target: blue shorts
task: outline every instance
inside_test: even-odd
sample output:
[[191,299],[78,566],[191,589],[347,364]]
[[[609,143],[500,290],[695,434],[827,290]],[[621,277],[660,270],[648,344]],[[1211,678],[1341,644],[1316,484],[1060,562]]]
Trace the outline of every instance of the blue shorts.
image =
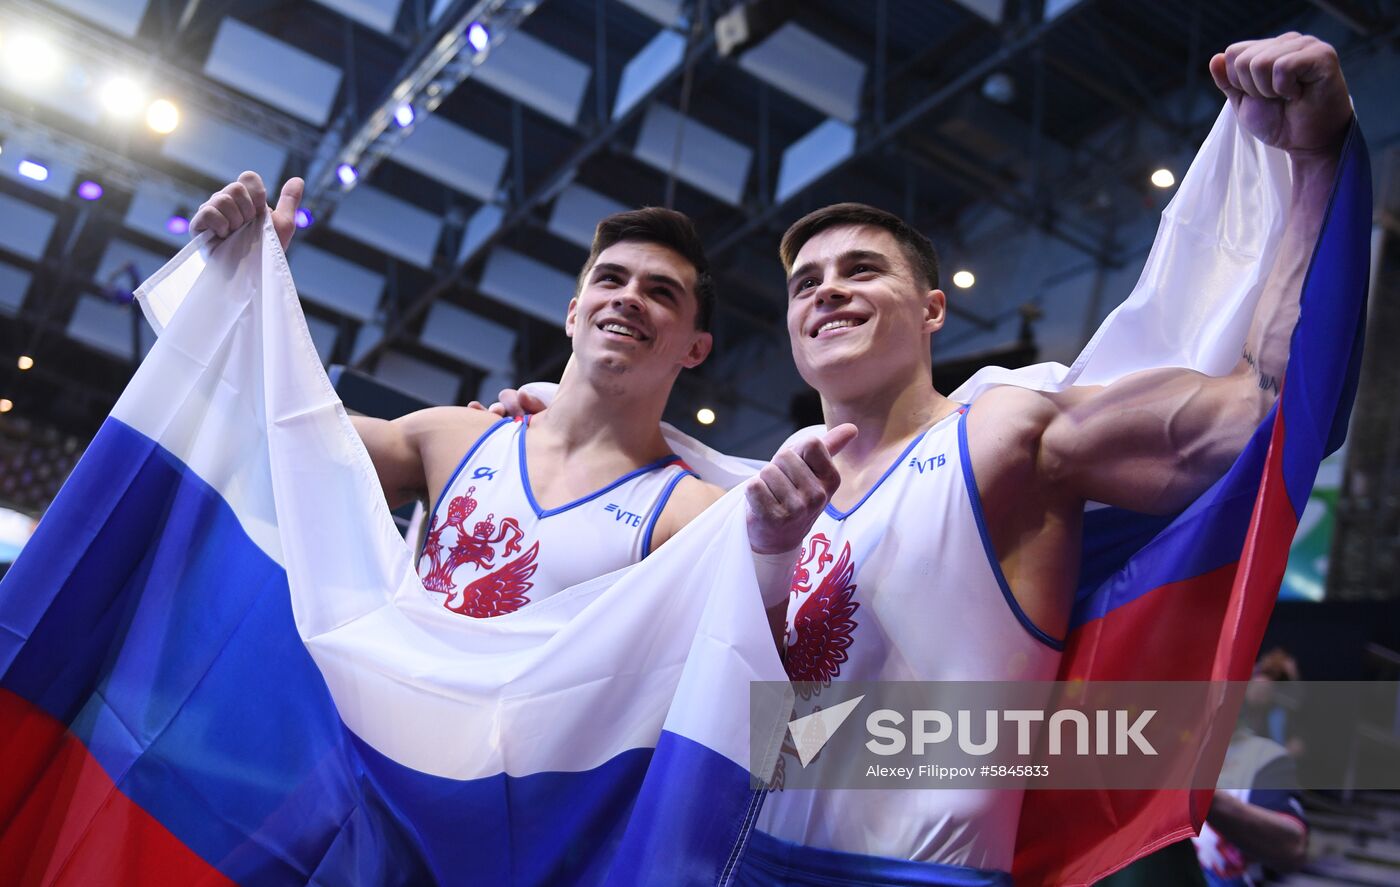
[[733,884],[737,887],[882,887],[1012,887],[1012,878],[1008,872],[968,868],[959,866],[863,855],[808,847],[776,838],[754,829],[742,858]]

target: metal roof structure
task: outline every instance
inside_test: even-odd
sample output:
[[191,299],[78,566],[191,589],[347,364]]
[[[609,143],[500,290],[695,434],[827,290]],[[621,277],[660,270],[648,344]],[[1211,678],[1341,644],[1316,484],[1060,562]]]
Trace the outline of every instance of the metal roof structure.
[[[327,362],[352,364],[435,403],[463,403],[501,384],[557,375],[569,354],[562,318],[596,218],[622,207],[667,203],[693,216],[710,246],[722,300],[716,330],[721,359],[684,378],[674,412],[681,417],[770,349],[785,350],[776,244],[784,227],[803,212],[836,200],[862,200],[898,211],[955,256],[989,213],[1058,243],[1098,268],[1122,268],[1135,245],[1120,232],[1154,217],[1163,202],[1146,182],[1153,155],[1192,150],[1219,108],[1205,66],[1209,54],[1236,40],[1272,33],[1311,14],[1334,25],[1344,55],[1395,54],[1397,5],[1379,0],[1242,0],[1148,4],[1090,0],[813,0],[788,3],[746,0],[7,0],[0,8],[0,392],[26,420],[82,437],[96,429],[151,340],[128,294],[186,240],[171,217],[188,217],[206,195],[248,168],[262,173],[273,193],[287,175],[307,176],[310,224],[289,253],[314,338]],[[97,99],[103,84],[122,74],[179,106],[180,125],[165,136],[105,112]],[[972,331],[994,329],[1007,317],[958,301],[958,319]],[[15,49],[44,40],[58,59],[46,80]],[[716,35],[746,15],[761,33],[725,53]],[[86,180],[103,186],[100,200],[83,200],[76,188]],[[781,419],[787,411],[750,395],[749,406]],[[25,160],[48,170],[45,182],[20,174]],[[15,355],[32,355],[33,369],[15,369]],[[342,165],[357,170],[353,187],[342,184]]]

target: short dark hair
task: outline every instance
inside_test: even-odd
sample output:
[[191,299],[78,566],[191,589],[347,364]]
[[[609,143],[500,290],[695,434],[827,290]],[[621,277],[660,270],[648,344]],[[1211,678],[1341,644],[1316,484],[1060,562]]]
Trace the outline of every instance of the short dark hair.
[[910,266],[929,289],[938,289],[940,284],[938,255],[930,239],[892,213],[865,204],[848,202],[830,205],[807,214],[787,229],[780,243],[780,257],[786,274],[791,274],[797,256],[804,244],[820,232],[834,227],[851,226],[874,226],[888,231],[900,246]]
[[595,230],[590,253],[578,278],[576,294],[584,288],[589,273],[602,252],[617,243],[630,241],[652,243],[672,249],[686,259],[696,271],[695,294],[697,304],[696,327],[708,333],[711,326],[716,297],[715,288],[701,240],[692,220],[683,213],[661,207],[644,207],[611,215],[599,221]]

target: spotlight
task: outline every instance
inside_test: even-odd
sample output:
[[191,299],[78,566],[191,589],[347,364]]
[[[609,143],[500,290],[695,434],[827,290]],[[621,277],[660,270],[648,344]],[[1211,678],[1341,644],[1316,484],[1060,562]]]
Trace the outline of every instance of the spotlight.
[[1004,72],[997,72],[992,74],[983,82],[981,91],[984,97],[997,104],[1008,106],[1017,96],[1016,81],[1008,74]]
[[0,413],[8,413],[13,409],[13,405],[12,401],[6,398],[0,398]]
[[347,163],[340,163],[336,169],[336,175],[343,186],[347,188],[355,184],[358,178],[358,173],[355,167]]
[[952,278],[954,285],[960,288],[965,289],[972,287],[975,283],[975,277],[973,273],[967,270],[960,270],[955,272]]
[[310,227],[314,221],[313,215],[306,208],[297,208],[295,215],[295,224],[297,228],[304,229]]
[[180,120],[180,114],[176,105],[168,99],[157,99],[150,104],[147,110],[146,121],[148,126],[158,134],[167,134],[174,131],[178,127]]
[[166,230],[173,235],[183,235],[189,232],[189,221],[188,217],[177,212],[168,219],[165,225]]
[[415,113],[413,107],[409,104],[402,104],[395,110],[394,119],[400,128],[405,128],[413,124],[415,117]]
[[468,26],[467,33],[467,40],[470,46],[478,53],[483,52],[488,48],[490,41],[490,32],[484,25],[479,22],[473,22]]
[[696,420],[703,425],[710,425],[714,423],[716,419],[716,414],[711,408],[703,407],[696,412]]
[[117,76],[107,81],[100,90],[99,97],[105,111],[111,116],[128,120],[136,115],[145,101],[143,90],[134,80],[123,76]]
[[1150,179],[1151,183],[1155,186],[1162,189],[1171,188],[1176,182],[1175,176],[1169,169],[1163,168],[1159,168],[1152,173]]
[[32,357],[28,355],[19,355],[17,362],[18,369],[22,371],[26,371],[32,368],[34,364],[34,361]]
[[49,177],[49,172],[48,168],[39,163],[27,159],[19,162],[17,169],[20,175],[35,181],[41,182],[46,181]]
[[40,83],[51,78],[56,72],[59,66],[59,55],[52,45],[38,35],[30,33],[21,33],[9,39],[3,59],[7,72],[17,80],[29,83]]
[[84,180],[77,188],[76,193],[82,199],[89,201],[94,201],[99,199],[103,196],[104,190],[100,184],[91,180]]

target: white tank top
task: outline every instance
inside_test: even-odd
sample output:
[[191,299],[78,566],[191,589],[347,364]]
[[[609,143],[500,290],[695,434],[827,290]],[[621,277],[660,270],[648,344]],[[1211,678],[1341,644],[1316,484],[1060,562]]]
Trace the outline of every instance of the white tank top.
[[527,420],[501,419],[471,447],[439,497],[418,562],[418,572],[428,593],[450,611],[479,618],[501,615],[571,586],[638,562],[649,552],[655,523],[677,483],[692,471],[674,454],[630,472],[598,490],[565,505],[544,510],[534,498],[525,457]]
[[[865,496],[844,514],[829,504],[809,533],[794,575],[788,613],[788,671],[795,681],[1003,681],[1054,680],[1062,645],[1035,627],[1015,603],[990,545],[967,450],[965,408],[931,426],[912,442]],[[777,838],[824,849],[1005,871],[1010,869],[1022,794],[1014,789],[843,790],[775,790],[764,801],[758,827]]]

